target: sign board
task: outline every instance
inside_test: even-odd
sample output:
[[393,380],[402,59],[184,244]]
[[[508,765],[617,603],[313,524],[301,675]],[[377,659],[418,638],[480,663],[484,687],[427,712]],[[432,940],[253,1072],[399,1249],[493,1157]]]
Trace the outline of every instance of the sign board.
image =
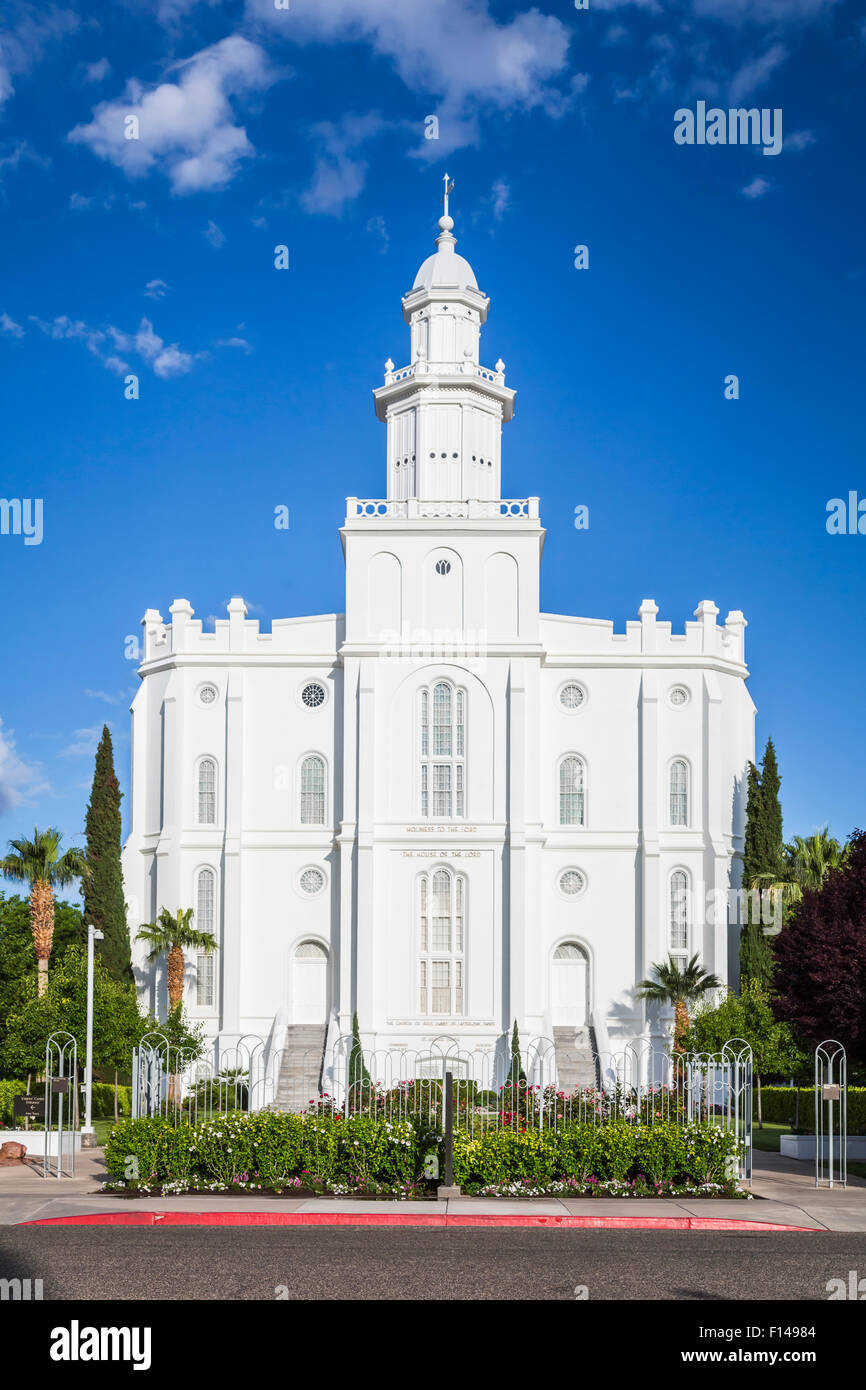
[[53,1094],[67,1094],[69,1090],[69,1082],[68,1078],[58,1078],[52,1080],[51,1087]]
[[822,1099],[825,1101],[839,1101],[840,1097],[840,1089],[839,1085],[831,1084],[824,1084],[822,1087]]
[[13,1097],[13,1117],[44,1121],[45,1117],[45,1096],[23,1094]]

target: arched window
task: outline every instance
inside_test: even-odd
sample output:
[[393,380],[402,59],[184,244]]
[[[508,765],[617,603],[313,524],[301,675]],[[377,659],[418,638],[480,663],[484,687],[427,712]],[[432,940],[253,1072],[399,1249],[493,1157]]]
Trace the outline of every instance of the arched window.
[[419,881],[419,1013],[424,1014],[455,1016],[464,1013],[464,998],[465,882],[464,877],[441,867],[430,876],[424,874]]
[[325,825],[325,762],[319,755],[310,755],[303,760],[301,771],[300,824],[310,825]]
[[313,941],[304,941],[298,945],[295,951],[295,959],[306,959],[320,961],[327,961],[328,955],[327,951],[324,946],[317,942]]
[[213,758],[206,757],[199,761],[197,771],[197,791],[198,823],[204,825],[216,825],[216,764]]
[[685,761],[677,758],[670,766],[670,825],[675,826],[688,826],[688,767]]
[[[205,867],[198,871],[196,881],[194,926],[196,930],[216,934],[216,875],[213,869]],[[214,1007],[215,991],[214,953],[199,952],[196,957],[196,1002],[199,1007]]]
[[420,692],[419,724],[420,730],[420,791],[421,815],[425,818],[441,819],[464,818],[465,811],[465,691],[454,688],[448,681],[440,681]]
[[586,781],[585,766],[582,759],[576,755],[569,755],[561,760],[559,767],[559,824],[565,826],[583,826],[585,822],[585,785]]
[[688,957],[689,937],[689,875],[683,870],[677,870],[672,873],[670,880],[669,926],[669,952],[681,967],[686,963]]

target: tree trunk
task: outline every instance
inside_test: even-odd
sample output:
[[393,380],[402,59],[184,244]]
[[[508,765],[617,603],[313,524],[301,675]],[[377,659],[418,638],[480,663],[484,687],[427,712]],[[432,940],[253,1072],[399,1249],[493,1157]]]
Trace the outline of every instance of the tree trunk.
[[174,944],[168,954],[167,959],[167,985],[169,1006],[172,1013],[182,1002],[183,994],[185,961],[183,951],[179,945]]
[[761,1079],[760,1073],[758,1073],[756,1078],[757,1080],[757,1106],[758,1128],[763,1129],[762,1116],[762,1102]]
[[796,1091],[795,1114],[794,1128],[795,1132],[799,1130],[800,1120],[800,1086],[798,1083]]
[[677,1053],[684,1053],[683,1038],[688,1029],[689,1023],[687,1005],[681,1000],[675,1003],[673,1046],[673,1051]]
[[30,897],[30,919],[38,970],[38,996],[42,998],[47,987],[47,974],[53,939],[54,921],[54,896],[51,884],[45,880],[36,880],[32,886]]

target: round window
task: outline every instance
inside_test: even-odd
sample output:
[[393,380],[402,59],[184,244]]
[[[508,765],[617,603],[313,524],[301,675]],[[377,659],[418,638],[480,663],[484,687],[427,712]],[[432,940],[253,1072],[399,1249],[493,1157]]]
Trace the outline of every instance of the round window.
[[451,565],[449,561],[442,559],[437,561],[435,567],[437,574],[442,575],[447,575],[451,570]]
[[312,682],[304,686],[301,696],[303,704],[309,708],[316,708],[320,706],[325,702],[326,694],[324,687],[317,682]]
[[586,886],[586,878],[583,872],[577,869],[568,869],[562,873],[559,879],[559,888],[562,893],[570,897],[577,896],[583,892]]
[[201,687],[199,694],[199,700],[204,705],[209,705],[217,699],[217,690],[215,686],[208,684]]
[[312,867],[304,870],[300,876],[299,884],[303,892],[310,895],[314,895],[320,892],[324,888],[325,882],[325,877],[323,872],[319,868]]
[[676,686],[671,689],[669,696],[670,703],[675,707],[681,707],[688,703],[690,696],[689,691],[684,687],[680,686]]
[[567,710],[571,711],[576,710],[582,706],[586,698],[586,694],[584,688],[578,683],[571,682],[562,687],[559,698],[562,706]]

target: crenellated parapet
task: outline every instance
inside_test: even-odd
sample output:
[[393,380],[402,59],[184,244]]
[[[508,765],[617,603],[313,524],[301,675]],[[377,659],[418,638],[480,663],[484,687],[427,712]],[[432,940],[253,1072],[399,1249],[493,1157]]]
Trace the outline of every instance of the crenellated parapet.
[[247,618],[248,609],[242,597],[233,597],[227,605],[228,618],[215,620],[213,630],[206,631],[202,620],[194,618],[194,610],[187,599],[176,599],[169,608],[171,620],[165,623],[156,609],[148,609],[142,621],[143,635],[143,666],[180,656],[207,659],[255,655],[262,657],[294,657],[305,662],[313,658],[334,659],[342,638],[344,618],[340,613],[298,618],[273,620],[270,631],[261,631],[259,620]]
[[744,634],[747,623],[740,609],[731,611],[721,625],[717,620],[719,609],[711,600],[702,600],[694,612],[695,621],[686,621],[683,632],[673,632],[671,622],[658,620],[658,605],[651,599],[646,599],[640,604],[638,620],[626,621],[624,632],[615,632],[613,621],[541,614],[541,636],[550,660],[571,659],[575,656],[599,656],[615,660],[625,656],[639,658],[651,657],[674,664],[684,659],[710,659],[745,668]]

